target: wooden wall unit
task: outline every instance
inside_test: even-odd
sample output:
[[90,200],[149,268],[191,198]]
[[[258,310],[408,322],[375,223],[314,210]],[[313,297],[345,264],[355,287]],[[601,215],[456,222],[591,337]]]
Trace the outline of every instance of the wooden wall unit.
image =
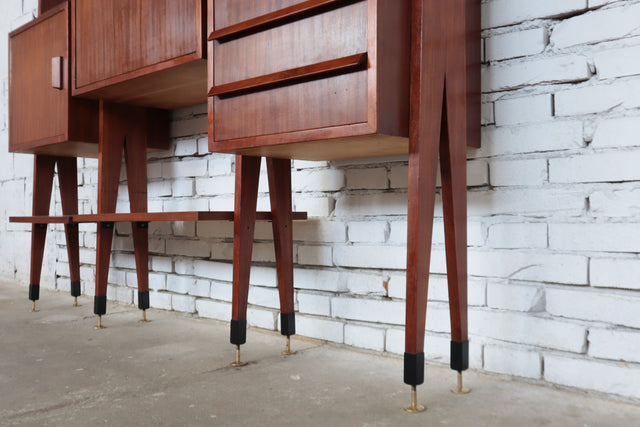
[[69,63],[69,11],[67,1],[54,6],[35,20],[9,33],[9,151],[16,152],[56,155],[96,157],[98,152],[98,102],[71,98],[70,94]]
[[114,0],[106,1],[84,0],[72,0],[72,44],[74,53],[73,62],[73,95],[141,106],[168,109],[172,109],[206,102],[206,65],[205,32],[206,6],[203,0]]

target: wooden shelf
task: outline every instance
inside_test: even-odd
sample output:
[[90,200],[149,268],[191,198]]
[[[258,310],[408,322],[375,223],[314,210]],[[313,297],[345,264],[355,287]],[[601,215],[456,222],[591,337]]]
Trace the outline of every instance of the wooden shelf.
[[[124,213],[102,214],[78,215],[73,215],[73,222],[81,223],[102,222],[142,222],[165,221],[234,221],[234,211],[188,211],[186,212],[162,212],[140,213]],[[271,212],[257,212],[257,220],[271,220]],[[302,220],[307,219],[307,212],[293,212],[293,220]]]
[[214,31],[208,37],[209,41],[222,39],[229,37],[238,36],[245,33],[259,31],[269,27],[278,25],[285,21],[298,19],[309,14],[318,13],[322,11],[327,7],[336,7],[343,4],[355,1],[353,0],[308,0],[301,3],[288,7],[242,22]]
[[52,224],[56,223],[63,224],[68,224],[73,223],[73,216],[69,215],[63,216],[18,216],[10,217],[9,221],[13,223],[21,223],[44,224]]
[[332,73],[344,73],[361,69],[366,66],[367,60],[367,52],[358,54],[301,67],[282,71],[266,75],[212,87],[208,94],[210,96],[229,96],[250,91],[255,91],[265,89],[273,86],[280,85],[292,84],[302,80],[322,77]]

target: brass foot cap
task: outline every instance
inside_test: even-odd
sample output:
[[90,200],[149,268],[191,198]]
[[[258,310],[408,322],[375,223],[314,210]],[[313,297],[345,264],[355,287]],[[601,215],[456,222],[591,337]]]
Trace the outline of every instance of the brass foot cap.
[[459,389],[457,388],[452,388],[451,391],[452,393],[457,394],[466,394],[470,393],[470,389],[465,387]]
[[426,408],[422,405],[418,405],[414,406],[412,405],[404,408],[405,411],[409,413],[419,413],[424,412]]
[[247,365],[247,362],[233,362],[232,361],[231,366],[236,367],[241,367]]
[[105,329],[106,327],[101,325],[97,325],[92,329],[97,330]]
[[285,350],[280,353],[283,355],[293,355],[297,353],[297,351]]

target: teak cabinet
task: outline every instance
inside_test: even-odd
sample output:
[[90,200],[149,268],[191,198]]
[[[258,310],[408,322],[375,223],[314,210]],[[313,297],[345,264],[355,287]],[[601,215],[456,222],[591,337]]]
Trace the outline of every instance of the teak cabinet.
[[206,6],[203,0],[112,0],[106,1],[84,0],[72,0],[73,95],[133,105],[166,109],[173,109],[206,102],[206,59],[205,38]]
[[14,31],[9,34],[9,151],[53,155],[80,156],[98,156],[98,103],[94,101],[71,98],[70,77],[69,36],[69,12],[67,1],[54,6],[33,21]]

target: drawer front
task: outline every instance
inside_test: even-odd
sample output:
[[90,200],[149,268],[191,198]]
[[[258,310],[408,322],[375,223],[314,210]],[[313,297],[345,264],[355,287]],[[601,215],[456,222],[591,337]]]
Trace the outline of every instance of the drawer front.
[[368,33],[373,33],[369,17],[370,1],[268,1],[262,2],[217,0],[215,10],[216,27],[210,38],[212,44],[214,79],[210,94],[214,97],[212,105],[214,142],[298,132],[367,123],[370,118],[371,88],[372,82],[371,71]]
[[198,55],[202,47],[202,0],[111,0],[107,1],[85,0],[74,1],[75,61],[75,81],[76,89],[87,87],[93,89],[129,78],[138,77],[176,64],[171,62],[187,55]]
[[37,21],[26,25],[24,30],[19,29],[10,34],[9,109],[10,151],[18,150],[61,141],[67,137],[68,111],[68,73],[69,69],[67,40],[68,28],[68,12],[66,8],[55,13],[41,18]]
[[215,44],[215,84],[219,85],[300,67],[365,52],[367,51],[367,2],[359,2],[333,10],[243,37]]

